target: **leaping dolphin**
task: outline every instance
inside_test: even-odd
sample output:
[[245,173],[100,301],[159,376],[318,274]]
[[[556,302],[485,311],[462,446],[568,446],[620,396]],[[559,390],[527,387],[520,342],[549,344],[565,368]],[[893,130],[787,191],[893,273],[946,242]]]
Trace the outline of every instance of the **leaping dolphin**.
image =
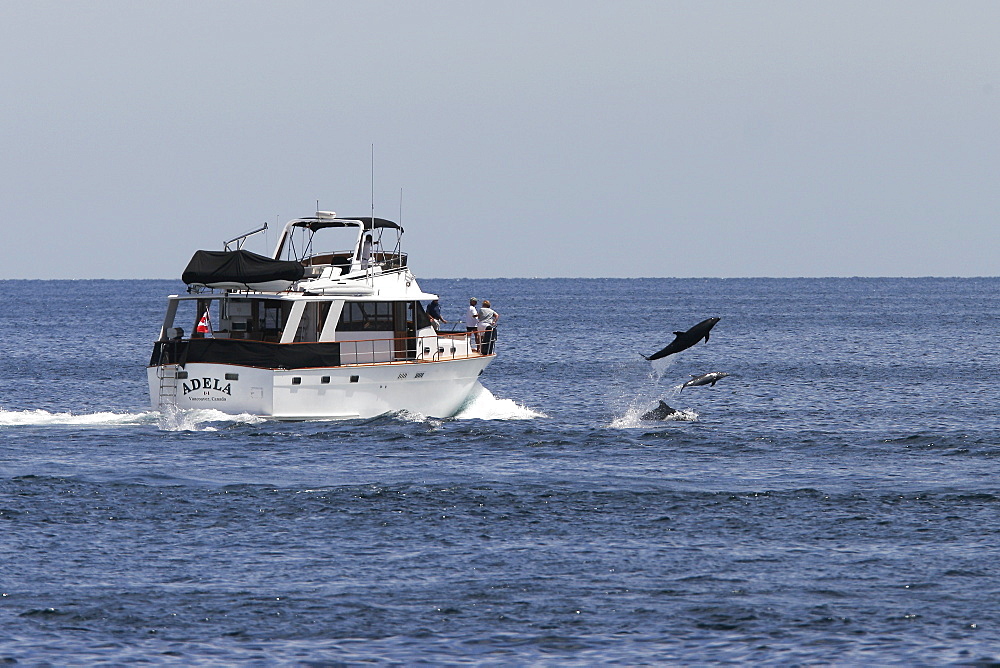
[[680,412],[666,404],[663,400],[659,400],[659,406],[643,414],[640,419],[643,420],[664,420],[667,418]]
[[681,392],[685,387],[692,386],[701,386],[708,385],[713,386],[721,379],[730,375],[730,374],[722,372],[712,372],[700,375],[696,375],[692,374],[691,380],[684,383],[681,387]]
[[702,321],[685,332],[674,331],[675,339],[669,345],[650,356],[643,356],[646,360],[651,361],[685,350],[693,346],[703,339],[707,342],[712,328],[719,322],[720,318],[716,317],[712,317]]

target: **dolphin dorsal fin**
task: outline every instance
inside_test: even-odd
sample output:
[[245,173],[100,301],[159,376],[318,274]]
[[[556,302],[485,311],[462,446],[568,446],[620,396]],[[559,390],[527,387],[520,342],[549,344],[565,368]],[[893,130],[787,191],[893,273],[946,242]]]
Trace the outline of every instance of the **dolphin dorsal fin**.
[[675,336],[680,336],[686,333],[685,332],[677,331],[676,331],[674,332],[673,332]]

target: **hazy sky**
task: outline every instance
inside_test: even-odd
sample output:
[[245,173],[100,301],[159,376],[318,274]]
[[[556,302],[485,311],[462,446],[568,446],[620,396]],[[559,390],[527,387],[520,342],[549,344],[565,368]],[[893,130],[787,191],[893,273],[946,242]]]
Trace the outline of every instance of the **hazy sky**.
[[398,219],[401,194],[405,248],[421,277],[962,276],[997,275],[1000,262],[1000,2],[615,1],[439,2],[68,1],[12,0],[0,4],[0,167],[0,278],[178,278],[191,255],[268,221],[272,226],[321,209],[366,216],[371,211],[371,152],[375,153],[375,215]]

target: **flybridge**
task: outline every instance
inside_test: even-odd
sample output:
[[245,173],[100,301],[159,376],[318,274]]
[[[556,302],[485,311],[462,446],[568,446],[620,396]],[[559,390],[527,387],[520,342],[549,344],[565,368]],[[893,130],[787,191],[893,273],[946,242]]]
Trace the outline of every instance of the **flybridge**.
[[[270,258],[241,249],[242,242],[249,236],[263,230],[266,226],[226,242],[224,251],[197,250],[182,275],[182,280],[195,290],[206,288],[230,290],[284,291],[301,282],[299,289],[320,292],[371,294],[370,280],[374,274],[405,269],[408,257],[401,250],[402,227],[390,220],[372,217],[338,218],[334,212],[318,211],[315,216],[292,220],[285,225]],[[235,242],[236,250],[227,250]]]
[[[293,220],[286,224],[276,244],[272,257],[276,260],[291,260],[299,262],[308,267],[331,266],[338,270],[335,275],[346,275],[378,266],[384,270],[405,267],[407,258],[400,248],[403,228],[393,221],[374,217],[337,217],[336,212],[318,211],[315,216]],[[332,237],[318,233],[332,230],[343,230],[348,232],[349,249],[336,250],[325,246]],[[396,234],[386,236],[388,230]]]

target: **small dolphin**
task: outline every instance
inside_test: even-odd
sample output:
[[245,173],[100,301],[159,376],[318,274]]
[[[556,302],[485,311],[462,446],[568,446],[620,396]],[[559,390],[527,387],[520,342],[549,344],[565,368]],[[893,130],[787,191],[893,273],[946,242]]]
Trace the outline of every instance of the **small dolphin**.
[[682,351],[693,346],[703,339],[707,342],[712,328],[719,322],[720,318],[716,317],[712,317],[702,321],[685,332],[675,331],[675,339],[669,345],[650,356],[643,356],[646,360],[651,361]]
[[659,401],[659,406],[643,414],[640,419],[643,420],[663,420],[680,412],[669,406],[662,400]]
[[730,374],[722,372],[711,372],[701,375],[696,375],[692,374],[691,380],[687,381],[681,386],[681,390],[689,386],[700,386],[709,385],[713,386],[721,379],[730,375]]

